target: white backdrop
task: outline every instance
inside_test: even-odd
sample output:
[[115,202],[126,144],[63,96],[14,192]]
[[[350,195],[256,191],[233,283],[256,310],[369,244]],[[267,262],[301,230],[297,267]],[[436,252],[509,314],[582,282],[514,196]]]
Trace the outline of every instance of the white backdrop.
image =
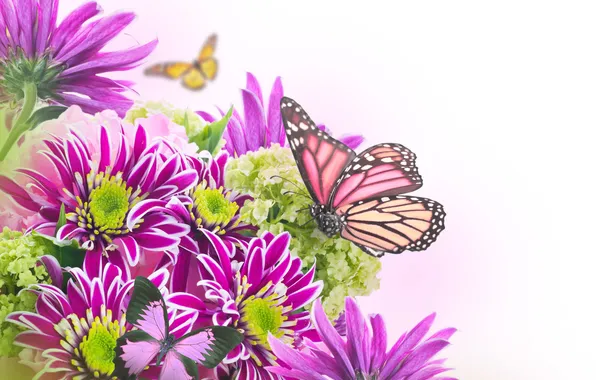
[[[593,366],[596,337],[594,330],[594,202],[592,145],[594,140],[596,92],[596,12],[592,1],[397,1],[393,2],[285,1],[220,2],[192,1],[100,0],[107,14],[123,7],[138,12],[139,18],[115,46],[128,46],[159,36],[160,44],[149,61],[192,59],[209,33],[218,32],[217,56],[221,64],[219,77],[199,94],[186,91],[178,83],[142,77],[142,68],[127,76],[139,82],[137,89],[143,99],[166,99],[177,105],[196,109],[239,102],[246,70],[251,71],[261,80],[266,97],[275,76],[282,76],[286,93],[300,102],[317,122],[325,122],[336,134],[364,132],[368,144],[385,141],[400,142],[416,152],[425,183],[419,194],[437,199],[447,207],[447,231],[428,252],[384,258],[381,290],[360,301],[367,311],[385,314],[393,340],[431,311],[438,311],[437,327],[454,326],[460,329],[446,353],[456,376],[462,379],[504,380],[596,378]],[[62,1],[62,14],[81,2]]]

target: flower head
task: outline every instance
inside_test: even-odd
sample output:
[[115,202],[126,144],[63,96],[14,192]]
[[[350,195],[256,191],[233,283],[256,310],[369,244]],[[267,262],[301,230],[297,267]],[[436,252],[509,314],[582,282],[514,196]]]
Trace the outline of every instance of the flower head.
[[429,315],[410,331],[406,333],[387,352],[387,334],[383,318],[379,315],[372,315],[367,321],[353,299],[346,297],[346,322],[347,334],[344,339],[332,325],[323,310],[320,301],[316,300],[312,312],[313,323],[324,345],[324,349],[311,343],[308,352],[299,352],[286,345],[271,334],[269,340],[273,351],[281,363],[280,367],[268,367],[269,371],[289,378],[322,380],[326,379],[339,380],[347,379],[366,380],[375,380],[440,379],[435,376],[450,369],[443,367],[444,360],[433,360],[434,356],[449,344],[448,340],[456,330],[452,328],[443,329],[428,338],[424,339],[434,320],[435,314]]
[[277,233],[288,231],[293,236],[290,245],[291,252],[301,258],[304,265],[310,266],[316,261],[317,265],[315,278],[322,280],[324,284],[322,298],[326,312],[333,318],[337,317],[344,307],[344,298],[348,295],[356,296],[367,295],[379,288],[379,280],[377,276],[381,268],[381,261],[362,252],[356,245],[338,236],[331,238],[320,232],[314,223],[308,223],[311,218],[307,210],[313,202],[311,198],[297,193],[307,194],[291,150],[275,144],[268,149],[263,149],[232,159],[226,169],[226,185],[230,188],[249,194],[254,198],[246,202],[242,208],[241,215],[243,220],[259,227],[259,233],[266,231]]
[[[246,89],[241,89],[243,102],[244,114],[244,119],[235,110],[228,124],[223,136],[226,143],[224,147],[232,156],[236,157],[257,150],[261,147],[267,148],[276,143],[282,146],[286,145],[286,136],[281,116],[280,103],[283,96],[283,88],[280,77],[276,78],[270,95],[267,109],[265,106],[260,85],[255,76],[248,71]],[[363,140],[362,136],[348,136],[339,140],[355,149]],[[209,122],[213,122],[215,118],[207,112],[196,111],[202,118]],[[329,132],[323,124],[318,127]],[[220,109],[222,116],[224,112]]]
[[[308,312],[302,309],[307,306],[319,295],[322,287],[321,282],[313,282],[314,266],[306,273],[301,272],[302,263],[299,258],[292,257],[288,249],[290,235],[286,233],[276,236],[270,233],[265,233],[259,238],[252,239],[244,255],[236,255],[234,246],[229,247],[216,235],[210,232],[205,232],[216,252],[216,257],[203,254],[198,256],[199,266],[203,280],[199,282],[201,290],[195,294],[185,293],[172,293],[169,298],[170,305],[181,310],[195,310],[203,323],[235,327],[244,334],[244,341],[223,360],[229,371],[234,371],[241,378],[251,373],[264,376],[259,378],[270,378],[262,366],[275,364],[267,338],[268,334],[275,336],[286,344],[291,345],[300,334],[309,328]],[[239,261],[229,259],[237,256],[244,257]]]
[[85,3],[70,13],[61,23],[57,24],[58,0],[32,0],[25,2],[14,0],[3,1],[0,14],[0,28],[4,31],[0,35],[0,101],[18,101],[24,97],[24,83],[34,83],[37,88],[37,96],[52,103],[68,106],[74,104],[79,104],[86,112],[94,112],[109,108],[116,110],[121,116],[132,105],[132,101],[122,94],[132,85],[131,81],[115,80],[99,75],[107,72],[127,70],[137,66],[156,46],[157,40],[135,48],[111,52],[102,51],[105,46],[127,26],[134,20],[134,13],[123,12],[100,18],[94,18],[101,13],[101,9],[96,2]]
[[[38,296],[34,312],[16,312],[9,315],[6,320],[26,330],[15,337],[15,344],[31,351],[33,355],[41,354],[44,366],[39,375],[46,373],[57,372],[65,378],[88,378],[111,379],[115,368],[114,364],[116,341],[130,327],[126,325],[125,310],[129,297],[128,293],[133,284],[119,268],[108,263],[102,269],[99,277],[91,277],[78,268],[70,269],[73,278],[69,280],[66,293],[52,285],[36,285],[30,290]],[[150,279],[159,287],[163,287],[168,278],[168,272],[164,270],[155,273]]]
[[[184,155],[172,144],[162,139],[148,140],[147,131],[140,125],[135,128],[132,148],[128,145],[123,128],[99,128],[98,151],[93,154],[88,141],[73,130],[65,136],[44,141],[48,150],[42,152],[59,174],[55,182],[38,172],[28,169],[19,170],[30,179],[25,189],[6,177],[0,176],[0,188],[10,194],[17,203],[39,215],[43,220],[30,228],[53,233],[58,220],[60,207],[64,205],[66,213],[66,224],[59,229],[56,237],[61,240],[74,239],[87,251],[85,258],[85,269],[91,275],[96,275],[102,264],[109,261],[128,272],[128,267],[137,265],[142,253],[159,251],[167,254],[175,262],[180,237],[188,234],[189,229],[162,211],[170,196],[186,191],[197,184],[197,172],[185,166]],[[115,140],[109,133],[116,133]]]
[[0,234],[0,356],[14,356],[21,350],[12,344],[15,336],[22,330],[4,320],[9,313],[16,311],[33,311],[36,298],[34,294],[19,292],[30,285],[50,282],[50,276],[43,265],[39,265],[39,261],[45,253],[44,246],[37,241],[33,236],[11,231],[6,226]]
[[196,256],[200,253],[209,253],[213,248],[203,232],[208,231],[218,235],[227,246],[232,249],[231,245],[247,246],[253,232],[256,228],[241,221],[240,216],[240,211],[244,204],[250,197],[224,187],[224,178],[225,168],[229,155],[224,151],[214,158],[207,155],[204,159],[187,157],[189,164],[196,172],[199,178],[197,186],[191,188],[185,193],[177,196],[168,203],[167,207],[171,213],[177,216],[179,220],[190,228],[190,233],[181,240],[178,260],[174,266],[172,273],[171,291],[185,291],[190,286],[194,286],[198,280],[197,263]]

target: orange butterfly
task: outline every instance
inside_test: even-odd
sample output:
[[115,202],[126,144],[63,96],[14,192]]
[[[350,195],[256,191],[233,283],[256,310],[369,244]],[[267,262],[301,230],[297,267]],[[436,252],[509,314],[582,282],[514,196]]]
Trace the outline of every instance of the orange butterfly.
[[185,62],[173,62],[159,63],[151,66],[145,70],[145,75],[152,76],[160,76],[175,79],[182,77],[182,82],[185,87],[191,90],[201,90],[206,84],[207,80],[213,80],[216,76],[218,69],[218,62],[213,56],[217,39],[217,35],[211,34],[204,44],[197,59],[191,63]]

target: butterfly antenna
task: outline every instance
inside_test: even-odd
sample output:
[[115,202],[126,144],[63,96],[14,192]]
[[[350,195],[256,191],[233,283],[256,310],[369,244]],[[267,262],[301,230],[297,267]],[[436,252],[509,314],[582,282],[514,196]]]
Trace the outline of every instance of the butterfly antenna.
[[310,200],[312,198],[302,193],[297,192],[289,190],[285,191],[287,192],[282,193],[282,195],[293,194],[299,195],[304,197]]

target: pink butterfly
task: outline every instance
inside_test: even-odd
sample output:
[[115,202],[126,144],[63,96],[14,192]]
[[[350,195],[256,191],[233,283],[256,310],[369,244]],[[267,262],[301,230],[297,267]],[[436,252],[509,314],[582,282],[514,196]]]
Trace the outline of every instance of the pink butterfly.
[[133,294],[126,313],[126,320],[137,329],[128,332],[118,339],[116,367],[116,373],[120,379],[134,378],[146,369],[150,365],[161,366],[159,380],[198,379],[197,363],[210,369],[216,367],[229,352],[241,342],[243,338],[241,334],[233,328],[218,326],[213,326],[192,331],[178,339],[171,333],[166,306],[162,295],[152,282],[143,277],[136,277],[134,287]]
[[285,97],[281,101],[281,111],[288,140],[301,175],[313,201],[310,211],[320,230],[331,237],[338,233],[344,238],[350,240],[370,255],[379,257],[386,253],[400,253],[405,250],[418,251],[426,249],[444,228],[445,213],[441,204],[430,199],[400,195],[422,187],[422,179],[415,164],[416,155],[403,145],[390,143],[376,145],[357,155],[354,151],[318,128],[301,106],[292,99]]

